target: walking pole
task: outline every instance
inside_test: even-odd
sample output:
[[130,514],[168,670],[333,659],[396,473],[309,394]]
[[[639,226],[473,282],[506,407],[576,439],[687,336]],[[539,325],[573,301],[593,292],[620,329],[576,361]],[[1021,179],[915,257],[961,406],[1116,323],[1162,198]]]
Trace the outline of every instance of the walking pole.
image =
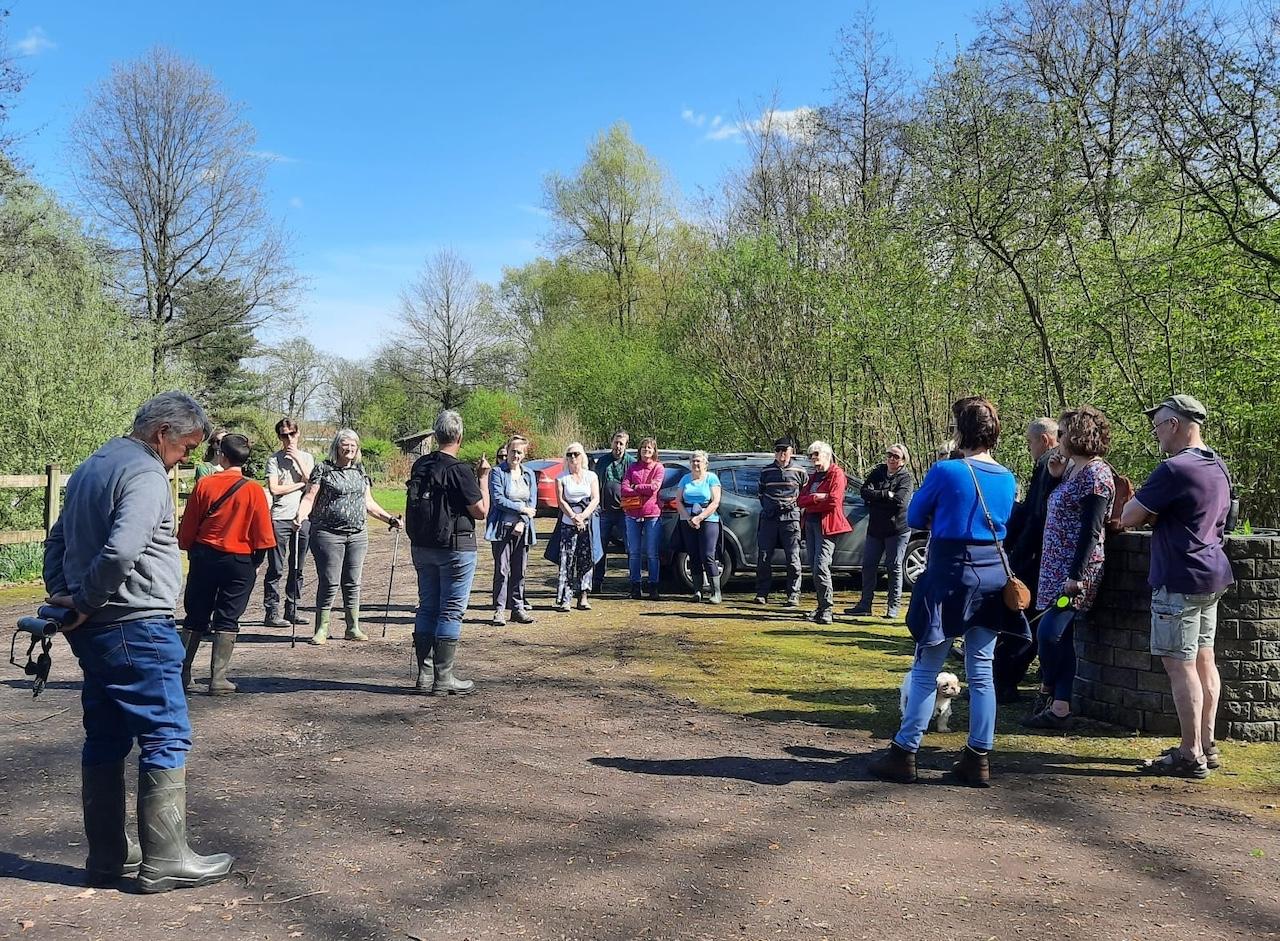
[[[290,538],[291,577],[295,588],[300,584],[301,576],[302,561],[299,557],[300,537],[300,527],[295,526]],[[294,601],[294,617],[290,619],[291,623],[291,649],[296,648],[297,608],[297,603],[300,599]],[[288,589],[288,580],[286,580],[286,596]]]
[[386,605],[384,607],[384,613],[382,627],[382,639],[386,638],[389,609],[391,601],[395,570],[397,562],[399,541],[402,525],[395,527],[395,540],[393,546],[393,555],[388,585]]

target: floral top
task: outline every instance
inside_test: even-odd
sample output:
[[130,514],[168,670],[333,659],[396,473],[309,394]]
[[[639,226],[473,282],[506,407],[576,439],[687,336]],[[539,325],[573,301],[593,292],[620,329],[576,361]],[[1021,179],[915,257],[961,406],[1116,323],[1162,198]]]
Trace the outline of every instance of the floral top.
[[361,463],[341,468],[327,460],[316,464],[310,478],[310,484],[320,483],[309,518],[313,530],[321,530],[337,534],[350,535],[364,531],[367,525],[365,495],[366,489],[371,483]]
[[[1036,608],[1044,609],[1052,606],[1061,593],[1075,558],[1083,526],[1082,503],[1088,496],[1101,495],[1107,499],[1107,509],[1103,519],[1109,516],[1115,495],[1115,483],[1112,469],[1105,461],[1095,460],[1086,464],[1071,478],[1062,482],[1051,494],[1048,501]],[[1104,561],[1105,528],[1083,565],[1082,591],[1072,599],[1072,607],[1082,612],[1090,609],[1096,599]]]

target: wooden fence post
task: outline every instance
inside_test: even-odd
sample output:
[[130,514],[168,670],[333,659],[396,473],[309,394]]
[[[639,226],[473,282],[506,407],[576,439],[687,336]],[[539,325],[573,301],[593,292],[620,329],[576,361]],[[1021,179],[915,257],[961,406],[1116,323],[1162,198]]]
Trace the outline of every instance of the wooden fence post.
[[44,520],[46,536],[50,533],[60,513],[61,477],[59,465],[50,463],[46,468],[45,518]]

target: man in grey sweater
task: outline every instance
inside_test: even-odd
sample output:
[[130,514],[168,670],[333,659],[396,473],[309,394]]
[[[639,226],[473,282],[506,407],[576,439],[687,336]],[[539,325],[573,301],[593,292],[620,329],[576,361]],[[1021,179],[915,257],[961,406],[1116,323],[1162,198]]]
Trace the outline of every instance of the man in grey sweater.
[[[230,855],[198,856],[187,844],[185,830],[185,759],[191,745],[191,729],[181,677],[184,650],[173,617],[182,576],[167,472],[196,449],[211,432],[211,424],[197,401],[178,391],[159,394],[140,406],[130,435],[107,442],[77,468],[68,481],[64,509],[46,541],[43,572],[50,603],[77,612],[62,629],[83,670],[82,702],[86,737],[82,752],[82,800],[88,848],[86,867],[92,884],[108,884],[136,872],[143,893],[209,884],[227,876],[234,861]],[[139,747],[138,825],[141,847],[134,844],[126,831],[124,762],[136,739]]]

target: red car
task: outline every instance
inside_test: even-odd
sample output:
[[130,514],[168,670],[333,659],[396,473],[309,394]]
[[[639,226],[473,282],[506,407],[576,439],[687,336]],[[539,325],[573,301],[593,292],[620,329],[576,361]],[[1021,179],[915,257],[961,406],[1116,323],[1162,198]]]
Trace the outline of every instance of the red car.
[[564,472],[564,458],[534,460],[526,462],[526,466],[534,470],[537,483],[537,511],[539,516],[551,516],[556,514],[557,510],[555,487],[555,479]]

